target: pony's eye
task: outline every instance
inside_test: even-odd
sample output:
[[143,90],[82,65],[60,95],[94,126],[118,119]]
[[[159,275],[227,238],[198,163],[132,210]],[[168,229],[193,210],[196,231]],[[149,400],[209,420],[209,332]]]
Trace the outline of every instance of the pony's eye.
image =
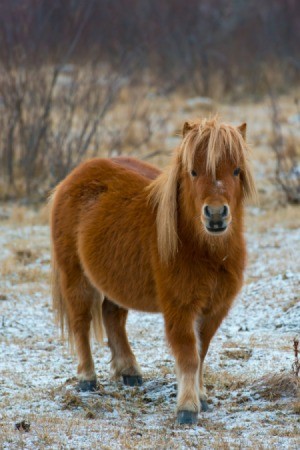
[[197,172],[194,170],[192,170],[191,173],[192,176],[195,177],[197,176]]
[[238,176],[240,172],[241,169],[240,168],[236,168],[233,173],[234,176]]

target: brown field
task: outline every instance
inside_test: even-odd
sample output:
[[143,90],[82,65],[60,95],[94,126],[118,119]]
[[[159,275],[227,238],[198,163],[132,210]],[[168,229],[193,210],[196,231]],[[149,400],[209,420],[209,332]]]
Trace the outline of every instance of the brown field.
[[[33,208],[8,203],[0,205],[0,344],[1,348],[0,365],[0,449],[7,449],[241,449],[297,449],[300,445],[299,420],[300,405],[299,380],[293,373],[293,338],[300,333],[300,258],[300,207],[286,204],[284,195],[274,182],[275,160],[270,145],[272,139],[269,105],[266,100],[259,103],[243,102],[233,105],[217,103],[191,106],[185,97],[177,95],[169,98],[154,97],[151,111],[165,118],[164,126],[159,128],[147,148],[140,147],[141,155],[162,150],[151,161],[162,166],[167,162],[167,155],[178,142],[183,121],[218,112],[223,120],[237,124],[244,121],[248,122],[248,136],[253,149],[253,166],[260,196],[258,205],[247,205],[246,232],[249,254],[245,285],[231,312],[220,328],[211,346],[207,361],[206,379],[211,412],[200,413],[197,427],[179,427],[175,422],[176,382],[173,359],[165,342],[162,318],[156,315],[131,313],[128,322],[128,335],[144,373],[145,384],[138,388],[129,388],[109,378],[109,348],[94,346],[94,356],[101,388],[96,394],[79,394],[75,389],[76,360],[59,339],[58,332],[53,323],[49,283],[50,252],[47,206]],[[300,140],[300,127],[291,119],[295,114],[294,95],[280,98],[281,113],[284,133]],[[143,124],[138,122],[128,135],[123,152],[138,156],[132,147]],[[116,113],[106,120],[123,122],[129,93],[123,92],[123,102]],[[16,429],[15,424],[24,421],[31,425],[25,432],[26,424]]]

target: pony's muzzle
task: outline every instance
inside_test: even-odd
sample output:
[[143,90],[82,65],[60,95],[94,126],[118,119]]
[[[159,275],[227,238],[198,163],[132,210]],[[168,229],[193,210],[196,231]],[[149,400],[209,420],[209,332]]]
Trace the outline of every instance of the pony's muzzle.
[[213,205],[205,204],[203,207],[203,212],[204,224],[206,229],[209,233],[220,234],[226,231],[229,224],[230,210],[228,204],[217,205]]

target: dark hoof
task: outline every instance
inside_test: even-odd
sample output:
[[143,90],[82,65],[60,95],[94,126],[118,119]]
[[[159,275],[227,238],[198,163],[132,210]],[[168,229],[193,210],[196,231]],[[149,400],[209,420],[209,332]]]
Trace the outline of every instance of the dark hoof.
[[96,391],[97,389],[97,380],[80,380],[78,383],[78,390],[84,392],[89,392]]
[[123,379],[123,381],[124,385],[133,387],[134,386],[141,386],[143,382],[142,377],[137,375],[122,375]]
[[198,417],[198,413],[196,412],[185,410],[181,410],[183,411],[179,411],[177,415],[177,423],[180,425],[186,425],[184,424],[190,425],[197,424]]
[[206,412],[210,410],[210,409],[206,400],[200,399],[201,405],[201,411]]

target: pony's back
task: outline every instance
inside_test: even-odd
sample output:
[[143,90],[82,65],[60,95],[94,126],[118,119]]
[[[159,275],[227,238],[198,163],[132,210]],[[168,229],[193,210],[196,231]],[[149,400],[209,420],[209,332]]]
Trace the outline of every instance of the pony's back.
[[161,173],[159,169],[152,165],[143,161],[140,161],[133,158],[127,157],[121,157],[123,156],[115,158],[111,158],[111,162],[112,161],[119,165],[135,172],[149,179],[149,180],[153,180],[157,178]]

